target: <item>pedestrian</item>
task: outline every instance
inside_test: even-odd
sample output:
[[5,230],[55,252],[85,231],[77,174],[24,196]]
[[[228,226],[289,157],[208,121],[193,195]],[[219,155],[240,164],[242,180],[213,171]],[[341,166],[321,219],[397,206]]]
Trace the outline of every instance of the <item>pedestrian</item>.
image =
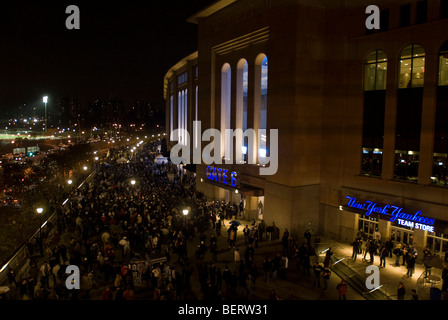
[[404,284],[401,282],[400,281],[398,286],[397,293],[397,300],[404,300],[404,299],[406,292]]
[[239,250],[239,248],[235,248],[234,253],[234,273],[238,273],[240,268],[241,256]]
[[243,233],[246,246],[247,245],[249,241],[250,230],[247,224],[243,230]]
[[403,252],[402,253],[402,248],[401,244],[397,244],[397,245],[393,252],[394,253],[396,257],[395,266],[400,266],[400,257],[402,256]]
[[8,274],[7,274],[10,285],[14,284],[17,288],[18,286],[16,279],[16,273],[14,269],[10,267],[8,267]]
[[328,266],[325,266],[322,273],[322,277],[324,281],[324,287],[323,292],[326,293],[328,288],[329,281],[331,274],[331,272]]
[[126,289],[123,293],[123,299],[126,300],[135,300],[135,293],[133,289],[132,289],[130,285],[127,285]]
[[371,241],[369,247],[368,252],[369,250],[370,261],[368,262],[374,264],[374,256],[377,250],[377,242],[375,241]]
[[265,283],[269,282],[270,277],[272,270],[272,261],[271,257],[266,257],[263,262],[263,264],[264,280]]
[[102,300],[112,300],[113,292],[110,286],[108,284],[105,289],[102,293]]
[[442,287],[442,293],[444,293],[448,292],[448,268],[447,264],[443,263],[443,266],[444,268],[442,272],[442,278],[443,282]]
[[419,298],[415,289],[412,289],[411,291],[412,295],[411,300],[419,300]]
[[313,289],[316,285],[317,283],[318,288],[321,288],[320,281],[321,274],[323,270],[323,267],[316,261],[314,265],[313,266],[313,275],[314,273],[313,286],[312,285]]
[[407,271],[407,276],[412,277],[415,266],[416,257],[415,256],[412,252],[411,254],[410,252],[407,264],[407,268],[408,272]]
[[387,250],[386,245],[382,245],[380,249],[380,267],[385,268],[386,262],[386,258],[388,255],[388,248]]
[[359,253],[359,247],[360,243],[358,238],[357,238],[353,241],[352,245],[353,249],[352,247],[352,256],[351,258],[355,261],[356,261],[358,253]]
[[289,237],[287,233],[285,232],[283,235],[282,239],[282,243],[283,255],[288,255],[289,251],[288,249],[289,247]]
[[339,300],[346,300],[346,296],[348,287],[346,281],[343,279],[341,279],[341,281],[336,287],[336,288],[338,292]]
[[312,234],[311,236],[310,230],[307,229],[304,233],[304,237],[306,240],[306,245],[309,247],[311,244],[311,240]]

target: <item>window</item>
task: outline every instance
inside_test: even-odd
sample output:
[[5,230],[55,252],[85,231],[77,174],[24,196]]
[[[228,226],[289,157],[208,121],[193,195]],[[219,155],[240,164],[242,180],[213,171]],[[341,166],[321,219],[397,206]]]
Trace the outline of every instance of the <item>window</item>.
[[427,22],[428,3],[428,1],[426,0],[421,0],[423,1],[418,1],[416,7],[416,24],[424,23]]
[[365,61],[365,74],[364,89],[365,91],[374,90],[386,90],[387,66],[387,59],[386,54],[380,50],[376,50],[369,54]]
[[373,239],[374,239],[374,234],[379,231],[378,222],[378,218],[376,217],[372,217],[372,215],[368,216],[364,215],[365,214],[361,214],[359,215],[358,224],[358,228],[364,232],[368,238]]
[[440,18],[443,19],[448,18],[448,0],[441,0],[440,3]]
[[185,72],[179,76],[178,77],[178,85],[181,85],[187,82],[188,77],[187,72]]
[[380,12],[380,30],[378,31],[385,31],[389,30],[389,19],[390,11],[389,9],[385,9]]
[[[231,129],[231,68],[229,64],[225,63],[222,68],[221,73],[221,133],[226,133],[225,132],[225,129]],[[221,156],[225,156],[226,140],[226,134],[221,134]]]
[[[198,114],[198,87],[196,84],[195,91],[195,121],[199,121]],[[199,147],[198,146],[199,135],[198,128],[199,130],[198,126],[196,126],[195,131],[195,138],[196,136],[195,143],[195,148]]]
[[392,228],[391,226],[391,240],[395,242],[397,244],[401,243],[410,245],[411,247],[414,243],[413,244],[414,233],[414,229],[406,226],[402,226],[398,227],[393,226]]
[[[247,130],[247,108],[248,86],[248,64],[245,59],[241,59],[238,63],[237,68],[237,85],[236,92],[237,96],[236,111],[236,128],[241,129],[244,131]],[[243,160],[247,162],[247,141],[241,141],[242,145]]]
[[382,172],[382,155],[384,132],[385,102],[386,77],[387,69],[387,58],[384,52],[380,50],[376,50],[367,56],[365,61],[364,90],[363,126],[361,174],[371,176],[381,177]]
[[436,111],[434,135],[433,160],[433,167],[431,179],[432,184],[440,186],[448,186],[448,41],[441,46],[439,54],[439,64],[438,83],[436,99]]
[[400,27],[406,27],[410,25],[410,21],[411,5],[409,4],[405,4],[400,7]]
[[442,45],[442,46],[439,53],[439,66],[438,81],[438,85],[441,86],[447,86],[448,84],[448,41]]
[[402,50],[401,55],[399,69],[400,70],[399,77],[399,88],[423,87],[424,83],[425,63],[425,54],[424,50],[421,46],[417,45],[409,45]]
[[178,124],[179,134],[178,138],[179,144],[183,145],[187,145],[188,144],[187,137],[187,109],[188,111],[187,104],[187,89],[183,90],[178,93]]
[[[261,94],[260,117],[260,130],[267,130],[267,105],[268,83],[268,59],[265,55],[261,63]],[[267,153],[267,140],[266,131],[261,134],[261,139],[259,149],[259,155],[261,158],[266,157]]]
[[170,130],[173,131],[174,129],[174,98],[172,94],[170,97]]
[[430,249],[432,253],[444,258],[444,254],[447,252],[448,248],[448,235],[442,234],[443,233],[428,232],[427,237],[427,243],[426,247]]
[[422,110],[424,74],[425,70],[425,52],[421,46],[413,44],[406,47],[402,50],[399,65],[399,89],[397,92],[397,110],[395,140],[395,163],[394,178],[402,180],[406,180],[414,182],[418,181],[419,154],[420,150],[421,120]]

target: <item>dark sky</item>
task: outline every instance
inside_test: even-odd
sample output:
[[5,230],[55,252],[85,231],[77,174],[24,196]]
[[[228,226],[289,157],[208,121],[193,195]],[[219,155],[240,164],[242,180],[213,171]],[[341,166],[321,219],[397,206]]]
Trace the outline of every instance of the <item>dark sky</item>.
[[[135,2],[129,1],[78,1],[71,2],[59,1],[51,3],[39,1],[14,2],[6,7],[2,4],[0,15],[0,110],[9,110],[23,104],[42,104],[42,96],[47,93],[50,97],[49,108],[58,96],[79,97],[84,107],[90,99],[115,97],[123,100],[128,105],[138,100],[148,100],[160,107],[163,103],[163,77],[169,68],[187,55],[197,50],[197,25],[185,21],[189,16],[214,2],[213,0],[171,0]],[[78,5],[80,12],[80,30],[68,30],[65,26],[66,19],[70,16],[65,12],[68,5]]]

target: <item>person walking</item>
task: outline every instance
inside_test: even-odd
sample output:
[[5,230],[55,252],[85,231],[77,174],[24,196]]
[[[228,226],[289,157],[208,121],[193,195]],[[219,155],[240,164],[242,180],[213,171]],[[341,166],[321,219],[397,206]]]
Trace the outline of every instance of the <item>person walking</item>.
[[446,293],[448,290],[448,267],[444,262],[443,266],[444,268],[442,272],[442,278],[443,282],[442,287],[442,293]]
[[411,254],[410,252],[407,264],[407,276],[412,277],[415,266],[416,257],[415,256],[412,252]]
[[314,279],[313,280],[313,286],[312,286],[314,289],[317,283],[318,288],[321,288],[320,281],[321,274],[323,270],[322,266],[316,261],[314,265],[313,266]]
[[386,259],[388,255],[388,250],[386,246],[387,245],[382,245],[380,249],[380,267],[385,268],[386,263]]
[[325,266],[323,270],[322,277],[324,281],[324,287],[323,292],[326,293],[328,288],[329,280],[331,275],[331,271],[330,271],[329,267]]
[[397,300],[404,300],[404,299],[406,292],[404,284],[401,282],[400,281],[398,286],[397,293]]
[[396,248],[393,250],[393,254],[394,253],[396,257],[395,266],[400,266],[400,258],[402,255],[403,254],[401,244],[397,244]]
[[358,253],[359,253],[359,248],[360,242],[358,238],[357,238],[353,241],[352,245],[353,249],[352,256],[351,258],[355,261],[356,261]]
[[336,288],[338,292],[339,300],[346,300],[347,291],[348,287],[346,281],[343,279],[341,279],[341,281],[336,287]]

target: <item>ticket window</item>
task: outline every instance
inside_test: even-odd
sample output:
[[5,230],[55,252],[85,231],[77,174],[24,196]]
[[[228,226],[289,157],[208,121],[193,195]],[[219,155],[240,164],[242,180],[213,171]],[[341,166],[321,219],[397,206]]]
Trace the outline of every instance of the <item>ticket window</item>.
[[358,229],[362,230],[368,238],[374,239],[375,237],[374,236],[379,230],[378,222],[378,218],[362,215],[360,215],[358,221]]

